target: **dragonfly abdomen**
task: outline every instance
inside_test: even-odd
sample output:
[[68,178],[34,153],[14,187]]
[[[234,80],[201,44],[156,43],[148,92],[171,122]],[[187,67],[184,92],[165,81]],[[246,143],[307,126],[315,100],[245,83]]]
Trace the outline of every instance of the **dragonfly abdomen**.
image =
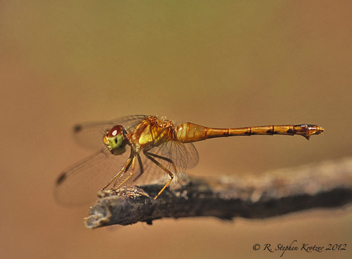
[[203,140],[207,139],[206,129],[208,128],[199,125],[187,122],[177,126],[176,131],[177,140],[184,143],[194,142]]
[[[272,135],[276,134],[281,135],[300,135],[308,139],[311,135],[315,135],[320,134],[325,130],[317,125],[303,124],[298,125],[270,125],[264,126],[246,127],[242,128],[226,129],[229,131],[228,136],[237,136],[244,135],[242,136],[259,135]],[[214,132],[214,136],[218,133]]]
[[226,137],[234,135],[240,135],[240,132],[232,132],[232,130],[237,130],[235,129],[225,129],[211,128],[207,127],[187,122],[189,123],[184,123],[178,126],[176,129],[177,140],[184,143],[194,142],[204,140],[211,138]]
[[176,130],[177,134],[177,139],[181,142],[187,143],[188,142],[192,142],[204,140],[209,138],[213,138],[233,136],[239,136],[262,135],[272,135],[276,134],[283,135],[300,135],[308,139],[309,139],[311,135],[317,135],[322,133],[324,129],[316,125],[305,124],[297,125],[272,125],[251,127],[235,128],[210,128],[190,123],[185,123],[178,126]]

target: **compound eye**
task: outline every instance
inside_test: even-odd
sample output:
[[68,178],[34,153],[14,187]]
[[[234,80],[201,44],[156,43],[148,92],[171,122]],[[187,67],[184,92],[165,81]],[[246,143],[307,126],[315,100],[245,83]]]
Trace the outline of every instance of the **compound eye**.
[[116,125],[118,126],[115,126],[108,131],[107,136],[107,137],[112,138],[110,137],[115,137],[122,133],[123,131],[123,127],[120,125]]

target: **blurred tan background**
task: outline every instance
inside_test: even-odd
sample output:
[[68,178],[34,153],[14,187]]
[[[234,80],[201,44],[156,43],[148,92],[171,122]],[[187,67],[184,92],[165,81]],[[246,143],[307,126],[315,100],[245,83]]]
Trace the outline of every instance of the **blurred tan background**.
[[1,189],[0,258],[7,258],[271,258],[279,258],[280,254],[252,250],[254,243],[289,244],[296,239],[299,244],[306,243],[320,245],[347,243],[347,251],[318,253],[286,252],[284,258],[351,258],[352,232],[352,208],[310,211],[267,220],[254,220],[237,219],[233,222],[224,222],[211,218],[156,220],[152,226],[141,224],[119,228],[85,229],[82,219],[88,215],[88,206],[70,209],[57,205],[52,195],[55,180],[63,169],[92,152],[79,147],[72,138],[72,126],[79,122],[107,120],[130,114],[155,114],[179,121],[188,121],[212,127],[234,127],[279,124],[313,123],[325,127],[325,135],[313,137],[308,143],[303,137],[257,136],[210,140],[196,144],[200,155],[200,165],[188,172],[197,176],[226,174],[233,175],[261,174],[270,169],[288,167],[351,156],[352,62],[352,3],[348,1],[124,1],[75,2],[60,1],[0,1],[0,97]]

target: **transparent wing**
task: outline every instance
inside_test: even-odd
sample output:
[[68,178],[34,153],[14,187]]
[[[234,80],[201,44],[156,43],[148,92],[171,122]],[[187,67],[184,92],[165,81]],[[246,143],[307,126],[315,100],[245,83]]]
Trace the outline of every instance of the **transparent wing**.
[[[173,181],[171,182],[170,187],[174,188],[182,177],[189,164],[192,168],[197,164],[199,159],[197,150],[192,143],[185,144],[175,141],[170,141],[163,144],[148,151],[148,153],[151,153],[153,158],[169,170],[175,176]],[[167,182],[170,178],[167,172],[157,165],[152,161],[148,158],[141,152],[139,161],[136,161],[136,167],[133,175],[126,186],[135,185],[141,185],[149,183],[152,183],[157,180],[160,183]]]
[[147,116],[145,115],[135,115],[131,116],[127,116],[119,118],[109,121],[102,122],[84,123],[78,124],[74,126],[74,136],[77,142],[82,146],[88,148],[92,148],[96,150],[101,148],[103,144],[102,140],[103,136],[107,130],[111,129],[114,125],[120,125],[124,126],[127,131],[133,131],[136,126]]
[[111,154],[104,148],[64,170],[56,182],[54,193],[55,197],[59,203],[66,205],[71,205],[75,206],[87,204],[97,199],[97,192],[107,185],[109,181],[121,168],[124,163],[127,159],[130,153],[130,148],[126,146],[127,150],[123,155],[117,156]]
[[185,143],[184,146],[188,155],[188,161],[187,168],[189,169],[193,168],[198,164],[199,160],[199,155],[197,150],[195,146],[191,143]]

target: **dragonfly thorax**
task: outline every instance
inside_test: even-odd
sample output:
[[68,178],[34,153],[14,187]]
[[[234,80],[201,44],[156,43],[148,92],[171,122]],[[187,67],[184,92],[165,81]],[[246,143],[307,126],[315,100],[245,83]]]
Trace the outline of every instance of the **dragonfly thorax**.
[[123,127],[124,126],[118,125],[107,131],[103,138],[103,142],[105,146],[111,153],[115,155],[119,155],[123,154],[126,150],[127,139],[126,139],[125,135],[125,131]]

